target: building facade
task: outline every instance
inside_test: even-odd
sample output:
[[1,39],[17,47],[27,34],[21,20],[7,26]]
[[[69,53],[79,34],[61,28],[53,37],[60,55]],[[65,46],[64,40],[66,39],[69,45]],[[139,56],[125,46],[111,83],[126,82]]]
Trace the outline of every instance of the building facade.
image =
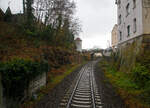
[[118,38],[117,34],[118,26],[119,25],[115,24],[111,33],[111,45],[113,49],[117,47],[118,42]]
[[150,0],[116,0],[118,15],[118,34],[117,32],[118,38],[118,44],[126,43],[126,42],[131,40],[135,38],[140,36],[149,35],[150,33]]
[[82,40],[80,38],[76,38],[75,41],[76,46],[76,50],[79,52],[82,52]]

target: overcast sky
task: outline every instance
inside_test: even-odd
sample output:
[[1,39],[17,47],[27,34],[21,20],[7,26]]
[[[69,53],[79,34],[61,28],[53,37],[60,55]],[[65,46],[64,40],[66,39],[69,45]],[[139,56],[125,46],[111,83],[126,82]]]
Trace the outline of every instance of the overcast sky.
[[81,39],[82,37],[83,43],[83,48],[93,48],[94,46],[98,46],[102,48],[104,48],[108,47],[109,43],[111,39],[111,32],[114,25],[117,21],[117,12],[115,2],[115,0],[76,0],[77,4],[77,16],[78,16],[80,20],[82,25],[83,33],[80,34]]
[[[98,47],[104,48],[108,47],[108,46],[111,41],[111,32],[113,27],[117,21],[116,18],[117,13],[115,4],[115,0],[75,0],[77,4],[77,10],[76,15],[79,19],[81,23],[82,27],[82,32],[79,37],[83,40],[83,48],[85,49],[89,48]],[[8,1],[11,1],[10,6],[11,9],[13,13],[17,13],[21,11],[22,13],[22,0],[0,0],[0,7],[5,11],[8,6]]]

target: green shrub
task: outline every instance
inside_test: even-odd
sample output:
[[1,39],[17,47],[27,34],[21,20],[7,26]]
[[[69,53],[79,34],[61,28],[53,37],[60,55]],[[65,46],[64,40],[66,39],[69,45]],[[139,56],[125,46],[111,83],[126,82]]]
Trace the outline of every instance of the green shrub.
[[29,36],[33,37],[37,36],[37,33],[30,30],[28,28],[25,32],[26,35]]
[[146,66],[139,64],[141,63],[136,63],[136,64],[131,71],[132,75],[132,79],[141,87],[143,87],[141,88],[145,87],[146,83],[150,81],[150,71],[147,67],[146,69]]
[[30,81],[37,76],[43,73],[43,72],[47,72],[48,70],[48,63],[44,62],[36,62],[29,60],[17,58],[16,58],[12,60],[7,62],[0,63],[0,71],[2,74],[2,81],[4,88],[5,95],[8,97],[16,98],[21,97],[24,95],[24,90],[28,88],[29,82]]
[[139,87],[135,84],[137,83],[134,83],[126,73],[122,72],[118,72],[114,66],[108,66],[107,69],[107,73],[110,77],[111,75],[111,79],[117,87],[128,90],[131,89],[136,89]]

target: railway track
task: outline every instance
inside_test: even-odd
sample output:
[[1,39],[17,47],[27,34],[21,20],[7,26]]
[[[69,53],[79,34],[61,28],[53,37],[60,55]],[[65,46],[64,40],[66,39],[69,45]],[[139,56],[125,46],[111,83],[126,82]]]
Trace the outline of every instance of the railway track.
[[67,91],[59,106],[59,108],[102,108],[101,97],[101,95],[99,94],[97,86],[95,80],[94,76],[94,72],[92,71],[94,71],[93,67],[96,62],[91,62],[87,64],[86,64],[80,71],[76,78],[75,79],[72,83],[71,87]]

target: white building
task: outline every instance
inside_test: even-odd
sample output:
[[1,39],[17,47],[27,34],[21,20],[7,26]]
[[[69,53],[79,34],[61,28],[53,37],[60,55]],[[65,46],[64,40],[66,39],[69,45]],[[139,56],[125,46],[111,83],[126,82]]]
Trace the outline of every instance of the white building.
[[76,38],[75,40],[76,48],[77,51],[82,52],[82,40],[80,38]]
[[133,39],[134,38],[150,34],[150,0],[116,0],[116,2],[118,9],[118,38],[119,42],[117,43],[121,44],[128,41]]

